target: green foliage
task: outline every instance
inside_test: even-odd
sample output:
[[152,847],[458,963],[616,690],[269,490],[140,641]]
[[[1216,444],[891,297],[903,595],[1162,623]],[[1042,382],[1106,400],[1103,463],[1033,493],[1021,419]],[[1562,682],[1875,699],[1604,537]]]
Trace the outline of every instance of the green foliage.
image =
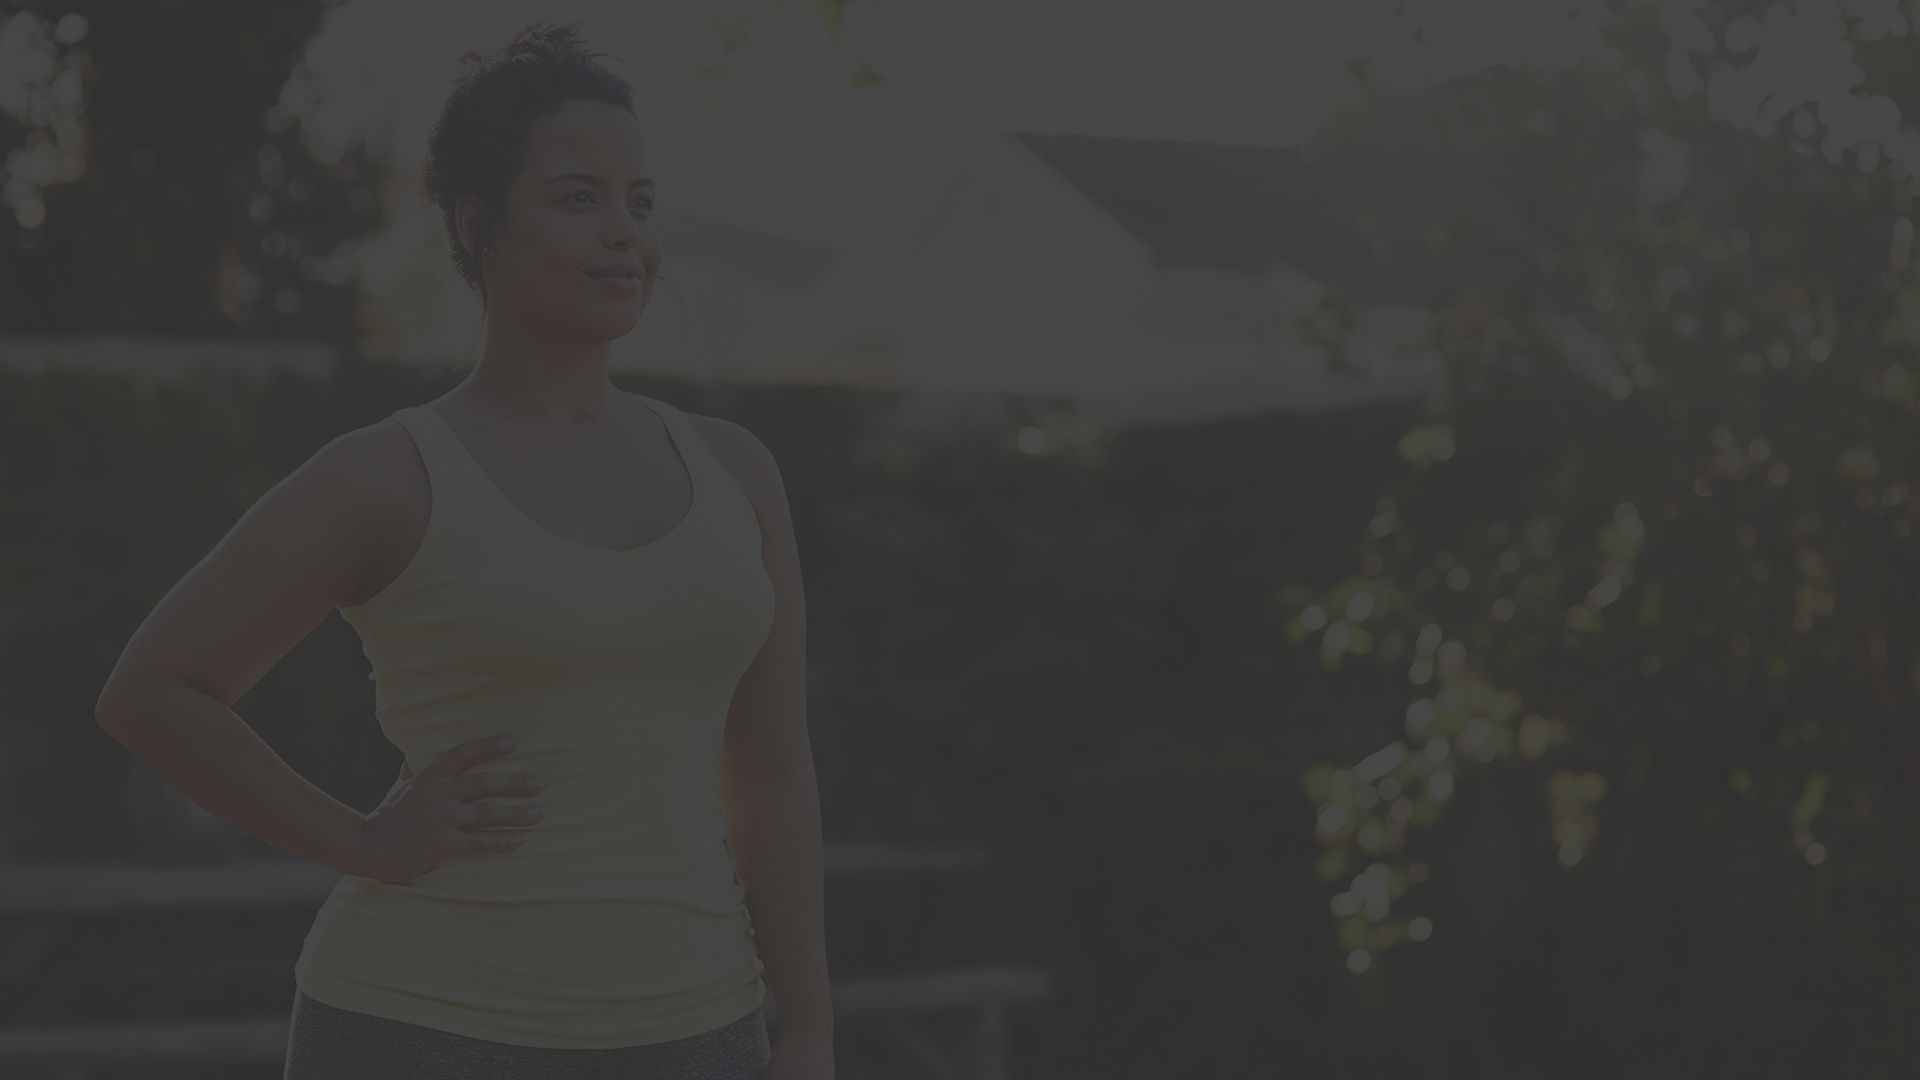
[[[1716,7],[1662,21],[1654,4],[1617,6],[1601,54],[1575,69],[1490,69],[1424,99],[1423,128],[1484,169],[1504,198],[1498,219],[1446,234],[1452,257],[1505,271],[1496,287],[1462,291],[1436,307],[1431,342],[1448,379],[1398,445],[1404,468],[1380,494],[1358,552],[1361,570],[1331,587],[1286,592],[1291,640],[1314,641],[1329,668],[1358,664],[1404,688],[1405,714],[1359,762],[1323,765],[1302,775],[1318,811],[1322,875],[1346,886],[1335,900],[1337,938],[1371,977],[1386,978],[1379,952],[1406,948],[1394,920],[1458,901],[1451,809],[1475,783],[1531,789],[1540,854],[1557,860],[1574,888],[1616,897],[1563,963],[1629,995],[1621,964],[1665,965],[1660,939],[1628,940],[1649,903],[1714,944],[1726,961],[1689,974],[1716,995],[1792,993],[1792,964],[1759,978],[1741,960],[1773,934],[1809,933],[1839,908],[1880,909],[1872,892],[1914,844],[1920,758],[1907,731],[1920,693],[1920,569],[1911,557],[1917,441],[1912,179],[1900,169],[1916,137],[1912,128],[1862,129],[1859,120],[1916,97],[1905,23],[1871,32],[1866,16],[1847,16],[1813,53],[1883,34],[1854,53],[1860,69],[1817,107],[1782,85],[1742,113],[1735,80],[1757,61],[1738,42],[1753,27]],[[1904,925],[1886,922],[1832,933],[1832,968],[1862,972]],[[1381,138],[1376,111],[1356,114],[1322,142],[1327,155],[1365,162]],[[1913,1005],[1912,980],[1852,992]],[[1401,893],[1402,873],[1431,863],[1432,885]],[[1910,1041],[1881,1034],[1878,1051],[1912,1053]],[[1782,910],[1755,908],[1756,889]]]
[[[698,66],[694,69],[697,74],[712,81],[725,82],[733,76],[727,60],[745,48],[754,33],[760,30],[760,19],[787,0],[750,0],[750,9],[712,15],[708,20],[708,29],[719,45],[721,58]],[[811,5],[814,14],[835,47],[843,46],[848,9],[854,0],[812,0]],[[853,57],[848,81],[857,88],[883,83],[888,78],[865,57]]]
[[43,45],[22,88],[36,104],[19,116],[0,108],[0,146],[24,148],[0,164],[9,194],[0,212],[0,321],[12,333],[143,333],[295,337],[343,344],[355,332],[356,283],[341,279],[329,261],[342,246],[375,230],[382,220],[383,171],[363,145],[315,150],[299,123],[282,109],[282,92],[328,5],[320,0],[272,0],[265,2],[178,5],[122,4],[86,8],[81,16],[49,3],[8,4],[25,10],[0,16],[16,39]]

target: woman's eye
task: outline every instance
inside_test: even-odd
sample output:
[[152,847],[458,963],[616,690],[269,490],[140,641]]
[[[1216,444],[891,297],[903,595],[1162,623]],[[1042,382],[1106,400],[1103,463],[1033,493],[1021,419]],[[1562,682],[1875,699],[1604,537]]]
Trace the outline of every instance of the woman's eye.
[[[654,206],[654,199],[647,199],[635,200],[633,204],[650,211]],[[569,202],[582,198],[592,198],[592,192],[577,192],[570,196],[564,201]]]

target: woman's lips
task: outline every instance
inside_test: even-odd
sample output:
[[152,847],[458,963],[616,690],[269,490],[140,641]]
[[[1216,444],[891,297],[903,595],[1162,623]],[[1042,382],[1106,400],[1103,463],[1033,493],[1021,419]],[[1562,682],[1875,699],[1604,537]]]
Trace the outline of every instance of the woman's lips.
[[639,292],[640,278],[631,274],[602,273],[588,275],[616,294],[629,297]]

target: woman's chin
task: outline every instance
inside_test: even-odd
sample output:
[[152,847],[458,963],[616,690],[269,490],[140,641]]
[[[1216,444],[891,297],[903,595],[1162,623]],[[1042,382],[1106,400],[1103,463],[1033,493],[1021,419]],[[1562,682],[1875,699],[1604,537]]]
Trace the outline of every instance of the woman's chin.
[[640,309],[637,302],[623,308],[610,311],[604,310],[595,313],[592,321],[597,326],[603,328],[608,337],[620,337],[632,331],[638,323],[640,316]]

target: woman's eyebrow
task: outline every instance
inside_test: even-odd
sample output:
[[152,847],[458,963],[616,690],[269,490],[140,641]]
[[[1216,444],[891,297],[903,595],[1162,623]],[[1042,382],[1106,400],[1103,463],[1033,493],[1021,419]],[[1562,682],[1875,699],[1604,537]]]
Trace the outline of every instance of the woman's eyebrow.
[[[582,181],[595,186],[604,186],[605,182],[599,177],[590,174],[577,172],[557,175],[549,178],[542,183],[542,187],[560,182],[572,180]],[[656,186],[655,181],[649,177],[643,177],[634,180],[630,183],[630,187],[646,186],[651,187]]]

